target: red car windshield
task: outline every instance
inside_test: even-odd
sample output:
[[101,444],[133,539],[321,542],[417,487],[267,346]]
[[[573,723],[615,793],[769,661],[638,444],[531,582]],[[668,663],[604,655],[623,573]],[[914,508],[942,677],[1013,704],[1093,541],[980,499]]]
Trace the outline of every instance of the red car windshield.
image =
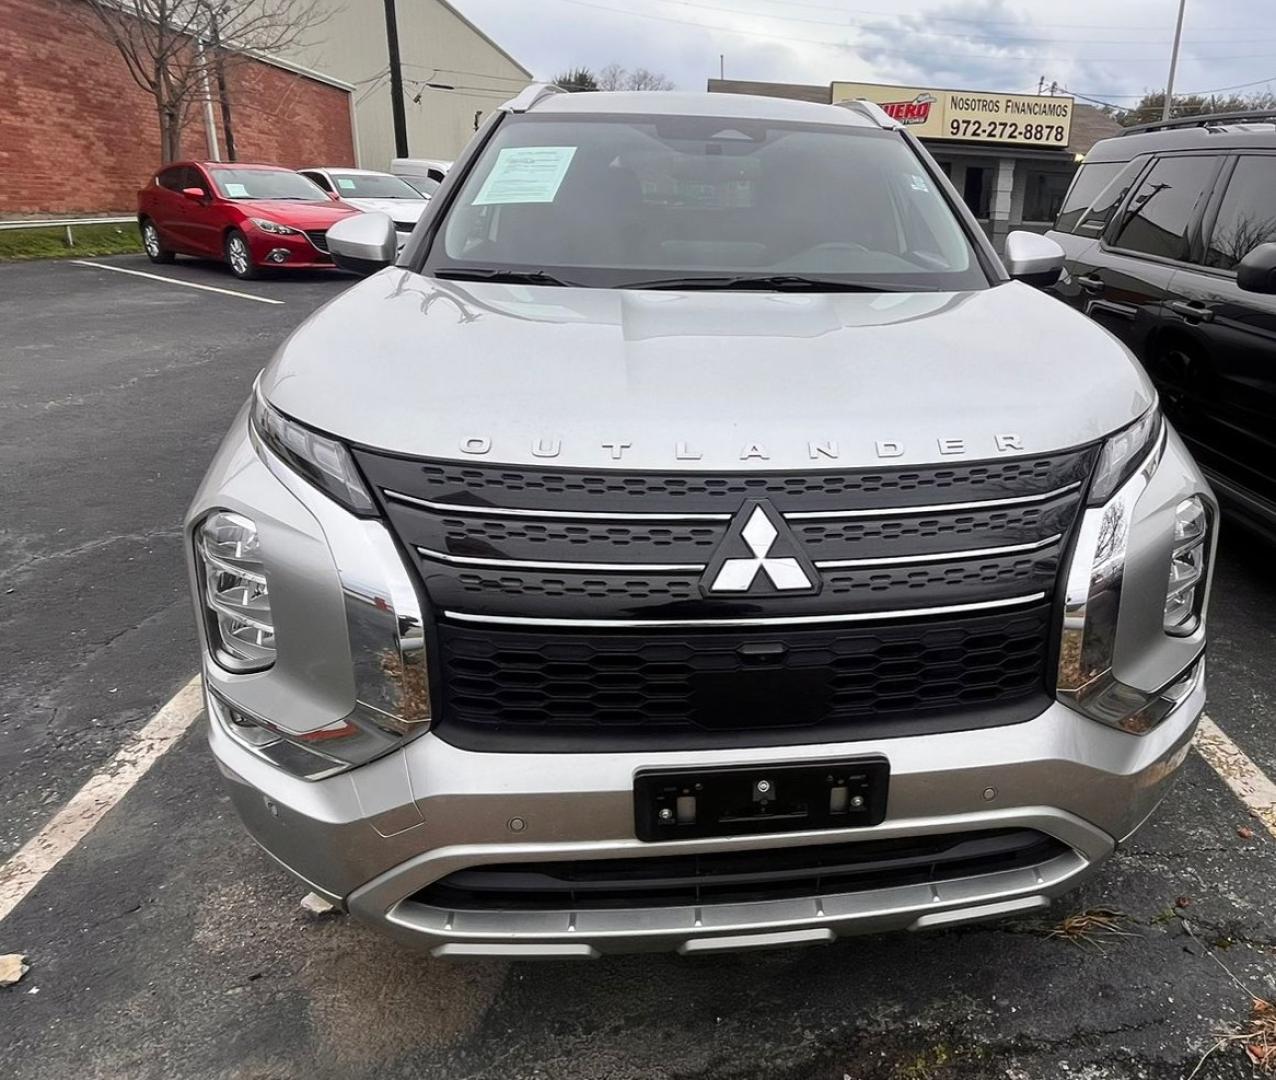
[[328,201],[326,194],[313,182],[297,173],[286,170],[246,169],[233,169],[217,168],[209,171],[221,197],[229,199],[258,200],[275,200]]

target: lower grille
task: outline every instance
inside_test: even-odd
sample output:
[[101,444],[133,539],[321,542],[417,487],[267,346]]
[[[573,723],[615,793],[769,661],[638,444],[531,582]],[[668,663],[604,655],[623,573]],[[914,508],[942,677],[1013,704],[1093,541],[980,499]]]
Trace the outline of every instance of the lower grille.
[[326,230],[307,230],[305,234],[313,246],[320,252],[324,254],[328,254],[329,250],[326,237]]
[[1060,841],[1032,830],[993,830],[864,842],[693,855],[492,865],[456,871],[413,896],[411,901],[450,911],[585,910],[755,902],[839,894],[943,881],[1044,864],[1069,850]]
[[752,745],[785,745],[958,730],[1024,721],[1048,706],[1044,668],[1049,649],[1049,604],[1041,603],[1027,610],[867,626],[678,632],[566,632],[439,624],[442,705],[438,731],[457,745],[477,749],[561,751],[650,747],[705,748],[738,741]]

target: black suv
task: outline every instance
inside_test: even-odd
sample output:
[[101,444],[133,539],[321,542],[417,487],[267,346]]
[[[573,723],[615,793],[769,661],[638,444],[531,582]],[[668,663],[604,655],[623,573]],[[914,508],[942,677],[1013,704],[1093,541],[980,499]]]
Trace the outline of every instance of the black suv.
[[1276,242],[1276,112],[1197,116],[1134,128],[1094,146],[1076,175],[1050,237],[1065,247],[1067,267],[1052,291],[1109,329],[1135,352],[1158,387],[1165,410],[1233,515],[1276,537]]

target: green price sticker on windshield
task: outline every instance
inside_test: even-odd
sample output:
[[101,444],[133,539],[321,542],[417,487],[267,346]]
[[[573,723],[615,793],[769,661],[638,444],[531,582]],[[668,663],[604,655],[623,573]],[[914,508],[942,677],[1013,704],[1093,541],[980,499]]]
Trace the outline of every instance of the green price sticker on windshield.
[[553,203],[576,151],[575,147],[538,146],[534,147],[504,148],[499,153],[496,162],[473,201],[473,205],[540,203]]

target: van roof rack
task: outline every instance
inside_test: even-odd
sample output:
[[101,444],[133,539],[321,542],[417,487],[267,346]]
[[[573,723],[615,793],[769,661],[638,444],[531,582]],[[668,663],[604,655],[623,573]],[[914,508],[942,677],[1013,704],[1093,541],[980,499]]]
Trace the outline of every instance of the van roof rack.
[[1276,109],[1257,110],[1192,115],[1127,127],[1120,134],[1121,136],[1164,130],[1197,127],[1213,127],[1231,124],[1258,121],[1276,121]]

